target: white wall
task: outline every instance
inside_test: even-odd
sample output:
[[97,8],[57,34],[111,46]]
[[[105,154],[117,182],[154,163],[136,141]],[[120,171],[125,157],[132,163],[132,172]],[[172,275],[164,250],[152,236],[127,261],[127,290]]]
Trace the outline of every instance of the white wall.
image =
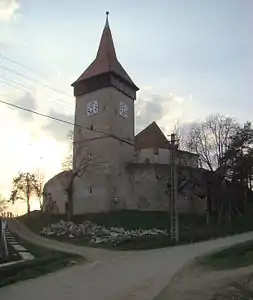
[[67,202],[67,195],[65,190],[66,188],[66,184],[68,180],[69,174],[69,172],[61,172],[51,179],[46,183],[44,188],[43,205],[44,210],[49,200],[53,202],[55,207],[53,211],[51,212],[58,213],[65,213],[66,211],[65,203]]
[[[161,164],[170,164],[171,154],[171,153],[170,149],[159,148],[158,151],[153,150],[155,149],[150,148],[148,149],[142,149],[138,151],[136,151],[135,156],[133,160],[133,162],[140,163],[145,163],[156,164],[154,163]],[[186,152],[178,152],[178,164],[191,167],[198,167],[197,157],[196,156]]]

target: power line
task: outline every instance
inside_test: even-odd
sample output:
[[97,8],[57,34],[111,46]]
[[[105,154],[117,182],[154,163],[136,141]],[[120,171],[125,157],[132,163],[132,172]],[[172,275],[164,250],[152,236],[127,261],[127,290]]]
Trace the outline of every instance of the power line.
[[1,68],[18,76],[20,76],[27,79],[28,80],[29,80],[46,88],[52,89],[52,90],[56,92],[64,95],[68,97],[73,98],[72,96],[51,86],[46,84],[44,84],[37,80],[33,79],[32,78],[21,73],[13,70],[7,67],[3,66],[1,66]]
[[9,106],[25,111],[38,115],[44,117],[60,122],[77,127],[90,131],[91,131],[102,134],[109,137],[115,138],[115,139],[130,145],[134,145],[134,143],[124,138],[115,136],[116,135],[110,134],[109,134],[100,130],[95,129],[91,129],[87,127],[81,126],[82,125],[72,123],[68,121],[45,114],[29,109],[25,108],[15,104],[1,100],[0,101],[0,102]]
[[0,80],[1,83],[11,86],[15,88],[19,88],[10,84],[8,83],[10,82],[21,87],[23,88],[20,88],[21,90],[26,91],[28,90],[34,92],[36,91],[33,88],[29,87],[25,86],[27,85],[23,85],[23,84],[18,82],[5,77],[2,77],[0,78],[10,81],[8,82]]
[[[48,84],[44,84],[25,75],[21,73],[15,71],[9,68],[2,66],[2,68],[19,76],[21,76],[25,78],[38,84],[48,88],[54,90],[54,91],[69,97],[72,98],[73,98],[72,96],[58,89],[53,88],[52,86]],[[47,81],[43,79],[42,75],[32,69],[21,63],[16,60],[13,59],[4,54],[0,53],[0,55],[3,59],[3,60],[5,59],[22,67],[39,76],[46,82]],[[66,105],[70,107],[70,104],[69,104],[64,101],[60,101],[60,104],[62,104]],[[15,84],[20,84],[18,85],[24,86],[23,84],[16,81]],[[2,77],[3,78],[7,80],[9,79]],[[10,78],[9,81],[11,81]],[[29,87],[28,89],[30,89]],[[59,100],[58,101],[59,103]]]
[[5,55],[1,53],[0,52],[0,56],[2,56],[3,60],[5,59],[24,68],[31,72],[40,77],[44,77],[43,76],[34,70],[19,62],[18,61],[11,58],[6,55]]
[[[15,86],[14,86],[8,82],[0,80],[0,82],[6,85],[13,87],[13,88],[21,90],[26,92],[29,91],[35,92],[35,90],[22,84],[22,83],[3,77],[0,77],[1,78],[9,81],[15,84]],[[61,101],[57,99],[54,99],[50,97],[48,98],[53,100],[51,101],[54,103],[65,105],[70,107],[72,108],[74,107],[69,104],[63,101]],[[19,86],[16,86],[17,85]]]
[[[92,131],[109,136],[126,143],[130,145],[134,145],[134,143],[124,138],[115,136],[116,135],[109,134],[102,131],[83,127],[83,126],[76,124],[74,124],[68,121],[64,120],[48,115],[37,112],[5,101],[0,100],[0,102],[13,107],[41,116],[49,118],[56,121],[65,123],[73,126],[80,127],[87,130]],[[47,88],[54,90],[54,91],[62,94],[72,98],[72,96],[71,96],[66,93],[54,88],[48,84],[44,84],[25,75],[19,72],[17,72],[7,67],[2,66],[1,68],[6,70],[17,75],[25,78]],[[34,74],[38,74],[33,70],[28,67],[9,57],[3,54],[0,54],[3,58],[8,60],[34,73]],[[21,83],[2,77],[2,78],[13,82],[14,84],[19,85],[22,87],[27,88],[27,87]],[[8,82],[4,82],[0,80],[3,83],[11,86]],[[69,105],[67,103],[63,102],[62,103],[62,104]],[[19,88],[15,86],[11,87],[17,88]],[[29,87],[28,88],[28,89],[32,90]]]

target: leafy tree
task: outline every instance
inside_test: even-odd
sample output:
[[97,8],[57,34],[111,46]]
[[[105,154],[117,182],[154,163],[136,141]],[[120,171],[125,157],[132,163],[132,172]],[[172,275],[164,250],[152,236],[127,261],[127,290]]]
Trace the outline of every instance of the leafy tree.
[[30,203],[32,195],[37,193],[36,186],[37,188],[37,183],[35,175],[28,172],[27,173],[23,172],[20,172],[17,176],[13,178],[13,183],[11,195],[10,200],[14,203],[18,200],[22,200],[26,202],[27,208],[27,213],[30,213],[31,209],[30,208]]

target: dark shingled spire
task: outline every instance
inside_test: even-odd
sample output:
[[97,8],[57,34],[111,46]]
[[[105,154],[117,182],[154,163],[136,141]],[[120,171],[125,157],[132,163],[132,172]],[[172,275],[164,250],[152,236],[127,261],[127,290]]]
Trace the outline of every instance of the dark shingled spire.
[[76,81],[71,85],[75,87],[77,84],[93,77],[107,73],[114,73],[128,83],[137,92],[138,88],[131,79],[118,60],[116,54],[113,41],[108,18],[109,12],[106,12],[106,20],[102,35],[96,57],[94,61],[90,65]]

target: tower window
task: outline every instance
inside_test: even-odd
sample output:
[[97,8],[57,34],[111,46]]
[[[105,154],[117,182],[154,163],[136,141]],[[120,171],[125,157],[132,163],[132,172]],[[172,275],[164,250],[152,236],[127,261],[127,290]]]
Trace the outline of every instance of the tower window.
[[98,100],[96,100],[88,102],[87,106],[87,110],[86,112],[88,116],[93,115],[94,115],[98,114],[99,110],[99,104]]
[[89,189],[89,193],[92,194],[92,186],[90,186]]
[[90,125],[90,130],[93,130],[94,129],[93,125],[94,124]]

